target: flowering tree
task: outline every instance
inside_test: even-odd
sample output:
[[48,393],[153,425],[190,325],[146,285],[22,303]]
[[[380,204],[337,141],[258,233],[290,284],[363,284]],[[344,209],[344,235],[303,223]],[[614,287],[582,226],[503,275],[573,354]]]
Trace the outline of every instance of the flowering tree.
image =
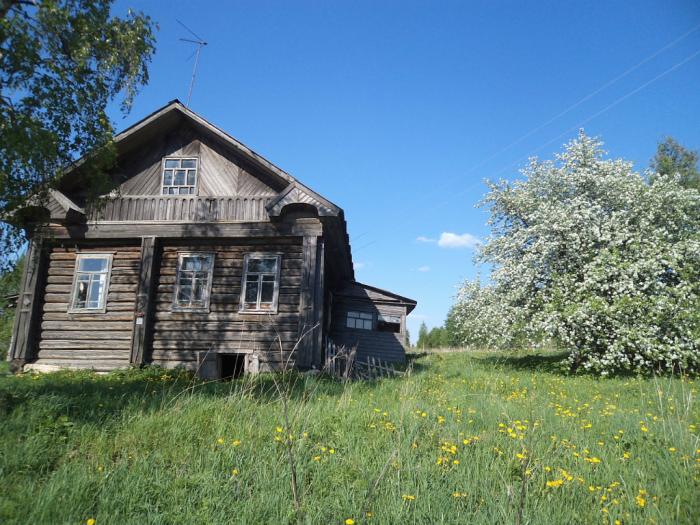
[[455,306],[458,328],[464,342],[509,345],[526,337],[532,344],[551,336],[569,351],[572,368],[581,367],[604,374],[617,371],[674,370],[700,370],[700,192],[682,187],[677,177],[657,175],[649,185],[626,161],[606,159],[599,141],[582,133],[551,161],[532,160],[522,172],[524,181],[492,183],[483,204],[490,208],[492,234],[476,258],[492,265],[491,282],[487,287],[472,281],[463,284]]

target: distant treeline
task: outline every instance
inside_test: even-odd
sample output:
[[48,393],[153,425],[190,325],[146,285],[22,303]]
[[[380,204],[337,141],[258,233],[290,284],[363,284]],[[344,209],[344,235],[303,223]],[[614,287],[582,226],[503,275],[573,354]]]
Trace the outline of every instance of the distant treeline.
[[463,342],[455,324],[453,314],[454,309],[451,309],[443,326],[434,327],[429,330],[425,322],[422,322],[419,329],[418,338],[415,347],[419,349],[428,349],[457,347],[462,346]]

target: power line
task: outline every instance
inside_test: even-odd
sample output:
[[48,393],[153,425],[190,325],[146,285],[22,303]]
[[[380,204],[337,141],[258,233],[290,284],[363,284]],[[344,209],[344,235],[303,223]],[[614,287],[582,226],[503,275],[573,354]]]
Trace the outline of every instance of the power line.
[[[693,53],[627,93],[570,128],[544,143],[530,152],[527,156],[522,157],[511,163],[510,163],[493,175],[498,175],[518,164],[525,161],[535,153],[541,150],[566,135],[581,128],[587,123],[608,111],[642,90],[681,67],[695,58],[700,55],[700,49]],[[426,208],[431,211],[449,204],[454,197],[461,195],[481,184],[481,181],[476,181],[460,191],[451,193],[450,199]],[[675,42],[676,43],[698,29],[700,24],[662,49],[666,49]],[[421,213],[417,213],[413,215],[414,222]],[[367,246],[363,244],[356,252]],[[661,51],[657,51],[652,55],[657,56]],[[640,65],[650,59],[648,58],[638,64]],[[633,71],[637,66],[626,71]],[[624,74],[615,78],[620,79]]]
[[[549,140],[531,152],[535,153],[543,149],[547,146],[572,132],[582,128],[586,124],[592,120],[605,113],[625,100],[629,98],[650,85],[671,73],[693,59],[700,55],[700,49],[699,49],[684,59],[665,70],[648,81],[641,84],[631,91],[627,93],[580,122],[553,138]],[[532,156],[531,154],[526,157],[520,159],[512,163],[495,173],[497,175]]]
[[[700,24],[697,24],[687,31],[675,39],[655,51],[642,60],[600,86],[546,121],[533,128],[496,152],[490,155],[468,169],[462,175],[472,172],[497,158],[510,149],[554,122],[624,78],[661,54],[679,43],[700,29]],[[436,190],[439,191],[449,187],[449,183]]]

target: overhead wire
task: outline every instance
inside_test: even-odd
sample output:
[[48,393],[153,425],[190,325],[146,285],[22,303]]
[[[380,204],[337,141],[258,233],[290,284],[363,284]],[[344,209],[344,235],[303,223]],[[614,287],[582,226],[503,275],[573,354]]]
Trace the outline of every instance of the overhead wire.
[[[640,67],[700,29],[700,23],[657,50],[645,58],[582,98],[542,124],[537,126],[498,151],[468,169],[464,174],[469,173],[475,170],[498,157],[514,146],[555,121],[636,70]],[[652,84],[676,70],[700,55],[699,49],[647,81],[639,85],[614,101],[570,128],[532,150],[527,156],[521,157],[497,171],[492,175],[499,175],[531,157],[555,141],[579,129],[587,123],[603,114]],[[426,211],[431,211],[449,204],[457,196],[462,195],[482,183],[481,179],[456,192],[452,192],[449,199],[442,202],[426,208]],[[377,241],[372,241],[352,251],[356,253]],[[411,224],[422,215],[419,209],[412,217]]]

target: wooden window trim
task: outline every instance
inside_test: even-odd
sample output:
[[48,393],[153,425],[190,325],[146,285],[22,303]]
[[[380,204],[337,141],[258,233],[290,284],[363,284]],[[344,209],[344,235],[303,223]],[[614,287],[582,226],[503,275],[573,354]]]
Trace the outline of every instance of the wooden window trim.
[[[263,314],[277,314],[279,306],[279,291],[281,280],[281,275],[282,253],[258,252],[245,253],[241,284],[241,288],[239,309],[239,313],[260,315]],[[274,285],[272,307],[269,309],[245,309],[246,280],[248,273],[248,263],[251,258],[270,258],[274,256],[277,260],[277,268]],[[258,294],[257,305],[259,306],[262,287],[260,287]]]
[[[188,251],[184,252],[177,252],[178,256],[176,270],[176,276],[173,294],[173,301],[170,310],[180,312],[205,313],[210,313],[211,297],[211,293],[213,282],[213,273],[216,260],[216,254],[212,251]],[[183,258],[188,256],[211,256],[212,259],[211,266],[208,272],[207,283],[205,290],[205,305],[201,307],[184,306],[180,306],[177,301],[180,284],[180,275],[182,262]]]
[[[376,328],[376,315],[372,312],[365,311],[361,310],[345,310],[345,319],[344,328],[348,330],[362,331],[363,332],[374,331]],[[365,314],[371,316],[371,328],[363,328],[351,327],[347,326],[348,319],[350,313],[357,314]],[[359,317],[354,319],[361,319],[363,318]],[[370,320],[368,319],[363,319],[364,320]]]
[[[113,259],[114,253],[94,252],[81,252],[76,254],[73,279],[69,302],[68,313],[73,314],[84,314],[105,313],[107,309],[107,302],[110,284]],[[105,286],[102,303],[98,308],[90,308],[86,307],[80,308],[76,307],[75,304],[77,289],[77,279],[79,273],[103,273],[101,272],[85,272],[79,271],[80,260],[91,258],[108,258],[107,270],[105,273]]]
[[[161,174],[160,197],[193,197],[198,195],[200,174],[200,157],[196,155],[176,155],[172,156],[166,156],[162,158],[161,165]],[[165,187],[165,179],[166,161],[169,160],[176,160],[180,161],[185,160],[196,160],[194,192],[186,194],[163,194],[163,190]],[[189,186],[188,184],[175,186],[171,184],[166,187],[176,187]],[[192,168],[184,168],[188,170]]]

